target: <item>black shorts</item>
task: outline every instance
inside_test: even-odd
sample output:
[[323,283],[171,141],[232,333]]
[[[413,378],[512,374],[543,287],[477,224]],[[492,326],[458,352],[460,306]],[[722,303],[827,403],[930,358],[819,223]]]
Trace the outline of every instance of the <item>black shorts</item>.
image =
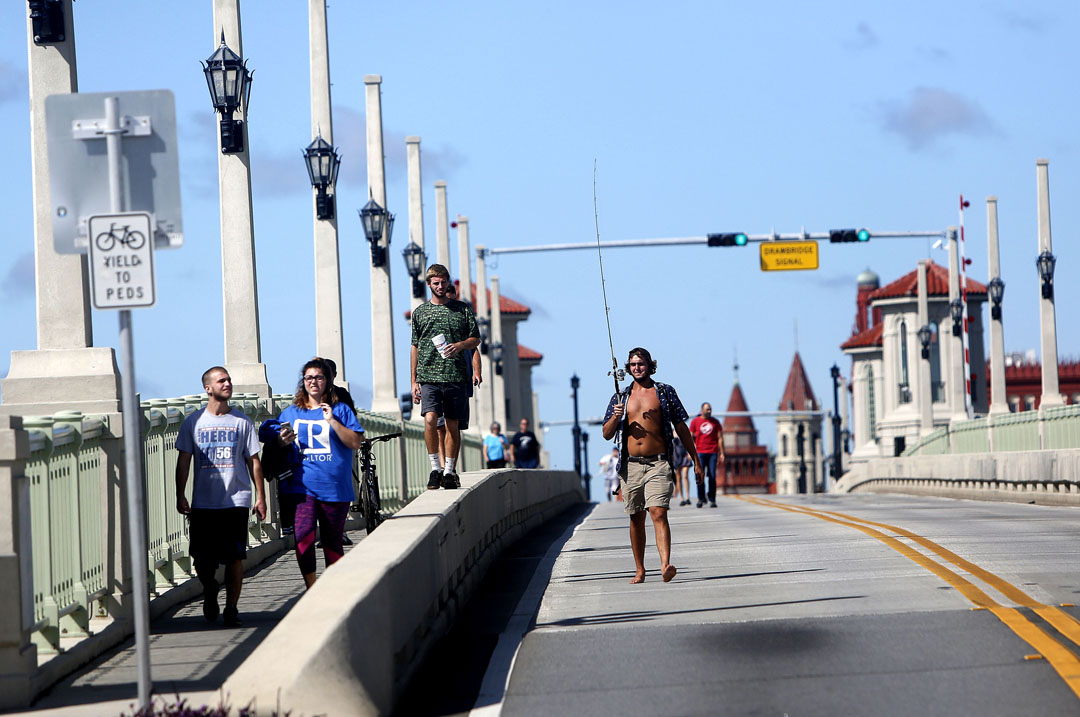
[[201,565],[218,564],[227,564],[246,557],[249,508],[235,507],[222,509],[192,509],[189,515],[190,537],[190,546],[189,551],[193,560]]
[[447,383],[421,383],[421,416],[433,411],[439,416],[447,418],[467,421],[469,417],[468,408],[467,384],[461,383]]

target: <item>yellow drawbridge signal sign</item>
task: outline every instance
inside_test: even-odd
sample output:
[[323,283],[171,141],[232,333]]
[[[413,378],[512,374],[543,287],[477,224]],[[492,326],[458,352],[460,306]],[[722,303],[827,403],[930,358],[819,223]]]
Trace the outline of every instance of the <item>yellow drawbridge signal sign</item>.
[[798,241],[768,241],[760,243],[760,263],[762,271],[793,270],[810,270],[818,268],[818,245],[816,241],[810,240]]

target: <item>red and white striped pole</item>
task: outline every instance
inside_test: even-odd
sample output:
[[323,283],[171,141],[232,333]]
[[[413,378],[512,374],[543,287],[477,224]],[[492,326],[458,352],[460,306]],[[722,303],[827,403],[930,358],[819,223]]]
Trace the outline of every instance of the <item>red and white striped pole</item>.
[[959,277],[959,290],[962,307],[962,318],[961,322],[962,332],[963,368],[963,375],[965,379],[965,408],[968,419],[973,418],[972,383],[976,376],[971,368],[969,350],[969,323],[966,272],[966,267],[969,262],[966,258],[965,248],[964,211],[970,204],[961,194],[959,198],[959,259],[958,263]]

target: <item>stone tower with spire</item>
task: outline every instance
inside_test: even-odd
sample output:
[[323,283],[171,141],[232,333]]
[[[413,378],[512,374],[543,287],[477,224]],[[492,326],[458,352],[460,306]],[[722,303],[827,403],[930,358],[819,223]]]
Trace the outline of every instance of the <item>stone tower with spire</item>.
[[769,482],[769,452],[766,446],[758,444],[757,432],[751,417],[747,415],[731,415],[748,413],[749,409],[739,383],[736,362],[734,384],[727,407],[727,413],[723,421],[723,435],[725,459],[720,485],[724,492],[749,493],[772,492]]
[[820,405],[814,395],[799,354],[796,350],[779,407],[780,415],[776,418],[777,448],[775,463],[776,476],[775,491],[780,494],[810,493],[815,491],[822,479],[821,462],[822,458]]

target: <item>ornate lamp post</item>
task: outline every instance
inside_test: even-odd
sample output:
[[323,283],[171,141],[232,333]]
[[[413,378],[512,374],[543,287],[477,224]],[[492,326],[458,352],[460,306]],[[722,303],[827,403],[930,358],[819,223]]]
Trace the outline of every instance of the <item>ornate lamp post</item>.
[[833,381],[834,401],[834,410],[832,418],[833,430],[833,467],[832,474],[835,481],[839,480],[842,474],[841,433],[841,421],[839,413],[839,402],[838,398],[839,392],[840,375],[840,370],[835,363],[830,370],[830,375]]
[[214,108],[221,114],[220,124],[221,150],[223,154],[241,153],[244,149],[242,121],[232,119],[232,115],[235,110],[242,107],[245,117],[247,114],[252,74],[246,67],[246,62],[226,45],[223,31],[221,37],[221,43],[215,52],[203,63],[203,70],[208,86]]
[[1002,317],[1001,306],[1005,285],[1003,281],[1000,277],[996,276],[988,282],[987,287],[989,297],[992,303],[991,310],[991,319],[1000,321]]
[[335,185],[341,159],[334,148],[319,135],[304,149],[303,154],[312,187],[317,191],[316,206],[317,218],[321,220],[334,219],[334,198],[326,192]]
[[426,262],[426,255],[421,247],[412,240],[402,251],[408,274],[412,281],[412,294],[413,298],[423,298],[426,287],[420,277],[424,270],[424,265]]
[[574,470],[582,478],[581,459],[581,428],[579,423],[578,402],[578,392],[580,385],[580,378],[575,374],[570,378],[570,383],[572,390],[572,394],[574,415],[573,434],[574,456]]
[[394,215],[389,213],[372,198],[359,212],[366,237],[371,246],[372,266],[377,268],[386,265],[386,248],[380,243],[385,228],[388,246],[390,242],[394,219]]
[[1036,262],[1041,280],[1042,299],[1053,299],[1053,279],[1056,262],[1056,257],[1049,251],[1044,251],[1038,255]]
[[932,336],[932,332],[929,325],[924,325],[918,329],[917,336],[921,346],[922,351],[921,353],[922,359],[930,359],[930,347]]
[[62,3],[58,0],[29,0],[29,8],[33,31],[34,44],[41,45],[61,43],[65,41],[65,28]]
[[959,337],[961,333],[963,314],[963,302],[959,297],[950,302],[949,306],[952,323],[952,330],[953,336]]

